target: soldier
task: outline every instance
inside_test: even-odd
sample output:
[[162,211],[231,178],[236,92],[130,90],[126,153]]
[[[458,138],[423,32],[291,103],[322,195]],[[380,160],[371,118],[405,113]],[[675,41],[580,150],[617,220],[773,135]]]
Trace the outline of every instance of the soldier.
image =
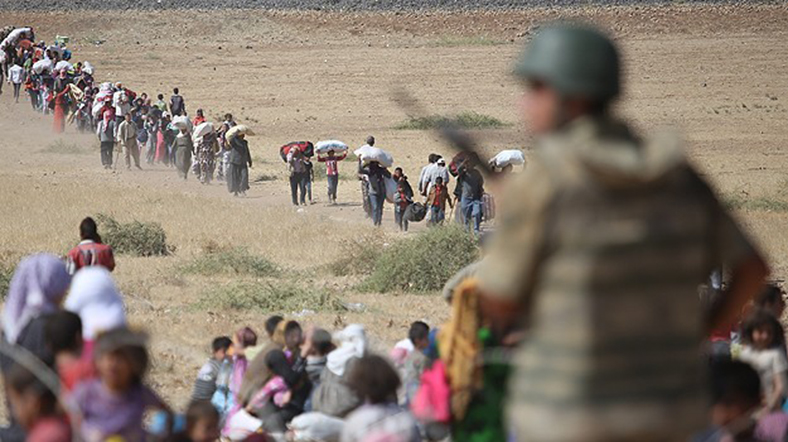
[[[531,164],[506,192],[500,227],[478,272],[482,313],[503,333],[517,325],[527,330],[516,355],[507,398],[508,418],[520,441],[682,441],[704,424],[706,410],[700,345],[709,328],[733,322],[741,307],[758,292],[768,272],[764,261],[706,184],[684,158],[679,140],[670,134],[642,140],[610,115],[611,102],[619,95],[619,56],[612,41],[590,27],[564,24],[544,28],[529,43],[515,70],[524,84],[523,117],[539,143]],[[730,288],[705,323],[696,290],[720,260],[732,269]]]

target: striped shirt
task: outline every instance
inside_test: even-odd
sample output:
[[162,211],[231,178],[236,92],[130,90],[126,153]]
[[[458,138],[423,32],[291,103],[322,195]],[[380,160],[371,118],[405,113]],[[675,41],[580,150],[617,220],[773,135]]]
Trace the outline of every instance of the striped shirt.
[[211,358],[200,370],[195,382],[191,400],[193,401],[202,400],[210,400],[216,390],[216,383],[220,368],[220,362],[213,358]]

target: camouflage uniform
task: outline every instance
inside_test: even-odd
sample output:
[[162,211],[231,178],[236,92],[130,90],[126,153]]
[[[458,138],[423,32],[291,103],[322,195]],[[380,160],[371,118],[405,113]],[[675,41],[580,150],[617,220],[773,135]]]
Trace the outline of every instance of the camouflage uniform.
[[[678,138],[667,133],[646,141],[636,138],[625,125],[614,121],[603,112],[569,121],[542,139],[525,172],[511,184],[501,205],[500,224],[486,257],[478,269],[479,285],[487,297],[520,304],[527,336],[516,353],[508,400],[508,418],[521,441],[680,441],[704,426],[706,415],[704,363],[699,352],[704,332],[698,287],[720,261],[736,266],[757,254],[749,241],[685,158]],[[618,62],[613,43],[592,30],[562,29],[533,44],[536,61],[526,59],[519,73],[527,79],[556,80],[549,85],[562,93],[608,101],[618,93]],[[574,69],[572,58],[550,64],[550,59],[575,57],[580,65]]]
[[753,247],[701,178],[683,159],[677,139],[665,135],[645,144],[634,138],[624,126],[607,120],[581,119],[545,140],[521,179],[512,185],[502,210],[501,225],[480,272],[482,288],[489,294],[525,304],[528,337],[519,350],[509,403],[509,416],[522,440],[548,441],[679,440],[704,425],[705,413],[703,366],[698,350],[703,334],[697,288],[720,258],[735,265],[755,253]]

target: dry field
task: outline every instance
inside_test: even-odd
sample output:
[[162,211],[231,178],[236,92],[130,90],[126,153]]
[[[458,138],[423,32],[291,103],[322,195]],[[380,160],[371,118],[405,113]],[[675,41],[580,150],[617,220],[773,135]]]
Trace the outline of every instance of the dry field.
[[[625,51],[626,93],[619,110],[644,132],[675,125],[686,134],[689,155],[734,206],[768,255],[779,278],[788,272],[788,187],[785,145],[788,92],[788,7],[673,6],[570,9],[464,14],[346,14],[245,11],[205,12],[189,11],[44,14],[0,12],[0,24],[33,25],[42,39],[68,34],[77,60],[89,60],[96,66],[98,80],[122,81],[136,91],[169,95],[172,86],[180,87],[191,112],[202,106],[211,120],[229,111],[258,132],[250,141],[256,163],[250,178],[266,176],[268,180],[253,184],[247,198],[234,199],[218,184],[206,186],[178,180],[174,171],[158,165],[140,172],[104,171],[100,166],[96,139],[69,129],[62,138],[51,135],[51,119],[32,113],[27,103],[13,105],[7,89],[0,100],[0,254],[16,256],[39,250],[63,253],[76,242],[78,221],[87,214],[110,213],[119,220],[159,221],[178,250],[166,258],[119,257],[115,275],[127,298],[132,322],[149,328],[155,337],[153,382],[175,405],[184,405],[211,338],[249,323],[260,331],[266,312],[222,311],[194,307],[210,287],[227,283],[228,276],[204,277],[181,272],[210,242],[245,247],[282,267],[290,280],[330,290],[346,301],[367,304],[366,313],[317,313],[300,319],[330,327],[357,321],[366,324],[381,348],[404,336],[408,322],[422,318],[436,325],[447,316],[439,296],[359,293],[349,289],[354,277],[334,277],[325,267],[338,259],[344,242],[371,231],[358,206],[358,186],[352,179],[340,182],[340,207],[324,206],[324,182],[314,183],[317,204],[299,212],[290,207],[284,168],[276,147],[291,140],[338,138],[357,146],[372,133],[414,180],[429,151],[451,153],[431,132],[392,129],[407,116],[390,98],[393,85],[405,85],[435,114],[474,111],[496,117],[511,126],[477,133],[489,150],[530,146],[517,118],[518,85],[507,73],[531,25],[540,21],[573,14],[595,20],[614,30]],[[400,240],[387,210],[386,242]],[[340,165],[349,176],[351,162]]]

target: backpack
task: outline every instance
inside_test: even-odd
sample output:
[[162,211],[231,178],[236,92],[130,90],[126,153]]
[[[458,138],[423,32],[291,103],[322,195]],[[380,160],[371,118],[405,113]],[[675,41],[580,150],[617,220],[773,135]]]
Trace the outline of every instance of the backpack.
[[427,213],[427,209],[425,205],[421,203],[414,203],[409,205],[406,209],[404,214],[405,218],[408,222],[420,222],[425,218]]

